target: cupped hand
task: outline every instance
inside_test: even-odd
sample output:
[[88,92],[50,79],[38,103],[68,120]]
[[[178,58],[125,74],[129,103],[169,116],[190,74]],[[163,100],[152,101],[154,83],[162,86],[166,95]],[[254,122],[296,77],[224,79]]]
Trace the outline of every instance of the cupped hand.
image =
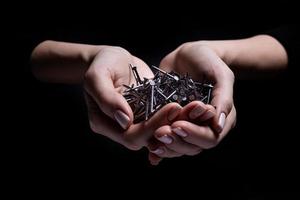
[[136,66],[141,78],[152,78],[153,74],[147,65],[140,59],[132,55],[127,51],[119,47],[103,47],[95,57],[85,75],[84,85],[86,92],[86,99],[91,129],[95,132],[103,135],[119,143],[132,150],[137,150],[148,144],[148,140],[152,137],[155,130],[161,126],[172,123],[172,120],[176,118],[182,107],[175,103],[170,104],[164,107],[148,120],[137,124],[133,124],[133,114],[131,108],[122,95],[124,88],[123,84],[129,85],[136,84],[134,77],[129,66],[129,64]]
[[193,102],[184,107],[181,112],[180,117],[172,125],[168,125],[161,127],[155,131],[154,136],[159,142],[152,142],[148,147],[150,150],[149,159],[151,163],[156,164],[164,157],[175,157],[185,155],[194,155],[199,153],[204,149],[212,148],[218,144],[235,125],[236,117],[236,112],[233,100],[233,94],[234,74],[218,54],[218,52],[201,42],[193,42],[189,43],[185,43],[169,54],[161,61],[160,68],[166,71],[176,71],[177,73],[184,74],[188,73],[195,80],[208,82],[214,85],[212,96],[211,105],[205,105],[198,101]]

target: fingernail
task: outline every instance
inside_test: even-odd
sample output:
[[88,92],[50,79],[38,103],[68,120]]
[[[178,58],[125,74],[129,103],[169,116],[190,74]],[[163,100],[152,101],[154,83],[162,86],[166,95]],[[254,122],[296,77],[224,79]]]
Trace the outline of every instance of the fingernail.
[[174,108],[170,111],[169,110],[168,116],[168,120],[171,121],[172,121],[179,115],[181,108],[182,107],[178,106]]
[[183,137],[187,137],[188,134],[181,128],[180,127],[172,129],[173,132],[179,136]]
[[166,135],[165,135],[161,137],[156,138],[158,139],[158,140],[166,144],[170,144],[174,141],[173,140],[170,136]]
[[125,113],[120,110],[118,110],[114,113],[114,117],[115,119],[123,129],[126,129],[128,127],[130,119]]
[[159,155],[165,152],[164,151],[163,149],[159,147],[160,148],[154,149],[156,150],[151,150],[150,152],[155,154],[158,155]]
[[202,106],[199,105],[194,108],[192,110],[189,114],[189,116],[191,119],[195,119],[204,113],[205,110],[204,110]]
[[225,124],[225,120],[226,116],[225,113],[222,112],[220,115],[218,122],[218,126],[220,127],[219,133],[220,132],[223,130]]

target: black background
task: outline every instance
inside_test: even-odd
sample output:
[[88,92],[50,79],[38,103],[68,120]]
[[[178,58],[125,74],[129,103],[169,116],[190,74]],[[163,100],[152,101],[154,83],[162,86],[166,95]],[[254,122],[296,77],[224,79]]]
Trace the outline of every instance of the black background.
[[[24,194],[48,196],[55,194],[97,194],[99,198],[108,193],[111,197],[120,194],[127,197],[139,197],[136,191],[141,192],[147,197],[155,197],[159,195],[188,197],[195,194],[197,198],[212,199],[216,198],[245,199],[262,199],[273,195],[294,196],[299,188],[298,110],[297,83],[297,76],[288,71],[271,78],[266,76],[258,80],[236,80],[235,89],[235,102],[237,110],[237,126],[222,142],[218,147],[204,152],[198,156],[166,159],[158,167],[152,167],[147,160],[147,151],[132,152],[106,138],[90,132],[81,86],[53,85],[40,82],[34,79],[30,71],[29,56],[34,46],[46,39],[83,43],[115,45],[122,46],[149,64],[158,65],[161,58],[183,42],[206,39],[231,39],[242,38],[261,33],[283,25],[272,20],[246,22],[238,24],[228,24],[219,22],[205,23],[205,18],[196,14],[177,14],[173,13],[163,16],[164,12],[131,12],[127,15],[127,10],[118,14],[104,13],[85,16],[85,12],[77,13],[76,17],[63,10],[43,13],[43,9],[39,9],[31,16],[21,17],[9,25],[12,32],[7,37],[8,51],[9,74],[3,78],[7,86],[4,90],[9,107],[4,126],[9,126],[4,135],[8,137],[4,145],[5,163],[5,185],[12,190],[11,194]],[[114,192],[108,192],[111,188]]]

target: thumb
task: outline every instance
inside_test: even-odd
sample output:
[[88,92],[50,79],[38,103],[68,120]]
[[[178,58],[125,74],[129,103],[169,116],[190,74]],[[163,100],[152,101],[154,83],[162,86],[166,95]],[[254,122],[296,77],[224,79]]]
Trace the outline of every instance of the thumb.
[[211,103],[216,109],[216,114],[214,118],[213,117],[212,128],[218,133],[222,132],[226,122],[226,118],[230,112],[233,106],[233,90],[232,86],[230,87],[222,86],[224,87],[219,87],[216,85],[212,95],[212,99]]
[[123,129],[127,129],[131,125],[133,121],[133,114],[131,109],[129,105],[125,99],[115,88],[110,76],[106,76],[104,73],[92,78],[88,77],[85,82],[85,88],[89,95],[94,99],[101,110],[103,112],[108,116],[118,122],[118,123]]

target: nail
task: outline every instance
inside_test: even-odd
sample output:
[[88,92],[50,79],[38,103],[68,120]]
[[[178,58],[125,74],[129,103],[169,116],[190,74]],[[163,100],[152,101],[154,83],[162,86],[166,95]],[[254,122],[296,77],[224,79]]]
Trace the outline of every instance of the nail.
[[118,110],[114,113],[114,117],[115,119],[123,129],[126,129],[128,127],[130,119],[125,113],[120,110]]
[[192,109],[193,110],[189,113],[189,117],[192,119],[195,119],[204,113],[205,110],[204,110],[202,106],[198,105],[196,107]]
[[152,150],[149,152],[159,155],[165,152],[164,151],[161,147],[158,148],[154,150]]
[[161,137],[156,138],[158,139],[158,140],[166,144],[170,144],[174,141],[173,140],[170,136],[166,135],[165,135]]
[[171,121],[172,121],[179,115],[181,108],[182,107],[178,106],[174,108],[170,111],[169,110],[168,116],[168,120]]
[[225,113],[222,112],[220,115],[218,122],[219,130],[220,133],[223,129],[225,124],[225,120],[226,116]]
[[172,131],[179,136],[183,137],[187,137],[188,134],[181,128],[179,127],[177,128],[173,128]]

